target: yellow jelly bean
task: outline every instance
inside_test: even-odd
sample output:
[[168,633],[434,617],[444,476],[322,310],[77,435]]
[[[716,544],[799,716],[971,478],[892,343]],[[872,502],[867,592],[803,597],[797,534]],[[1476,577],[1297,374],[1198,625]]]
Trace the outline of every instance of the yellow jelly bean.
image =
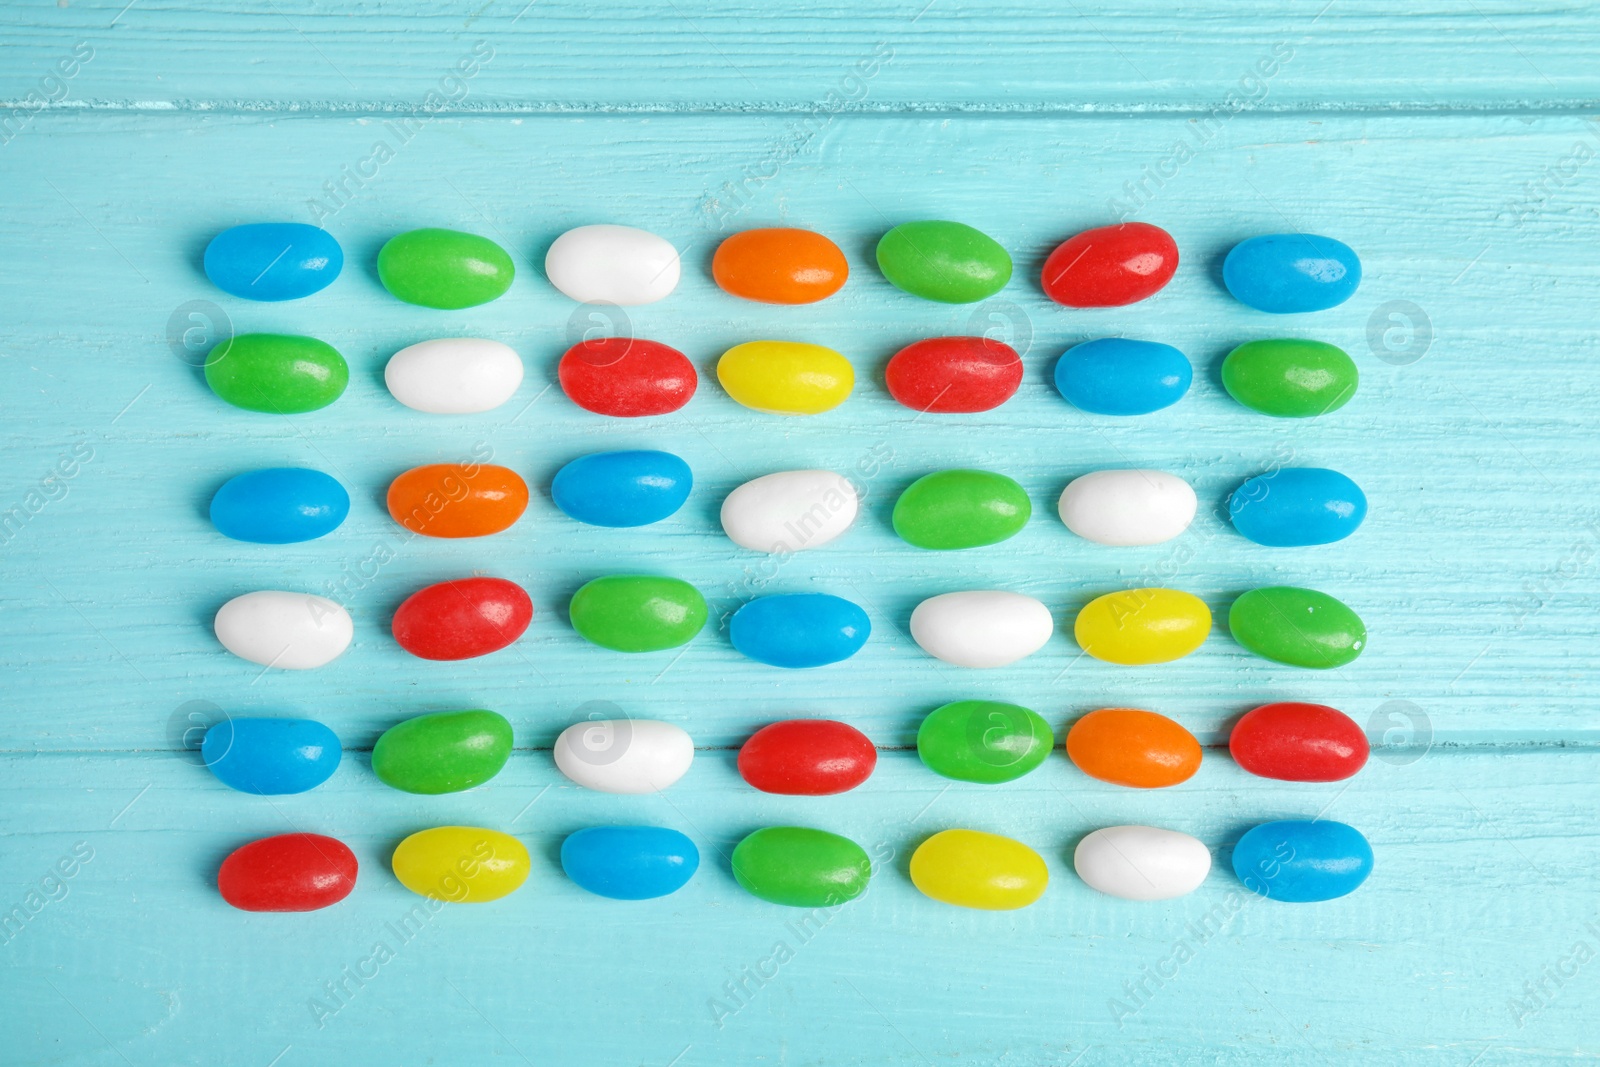
[[777,341],[754,341],[735,346],[724,353],[717,365],[718,380],[729,395],[743,406],[767,413],[787,415],[809,415],[827,411],[841,404],[854,388],[854,371],[849,361],[832,349],[808,343]]
[[1199,598],[1183,591],[1161,588],[1143,588],[1103,595],[1090,602],[1078,614],[1074,628],[1077,641],[1088,654],[1103,661],[1127,665],[1141,665],[1174,661],[1196,650],[1208,634],[1212,624],[1210,609]]
[[1031,848],[1007,837],[974,830],[952,829],[935,834],[918,846],[910,861],[910,875],[915,886],[928,897],[953,905],[984,910],[1012,910],[1030,905],[1044,893],[1049,875],[1043,859]]
[[495,900],[514,891],[522,885],[530,871],[530,856],[522,842],[504,833],[479,827],[447,826],[418,831],[402,841],[392,856],[392,869],[400,882],[417,894],[448,902],[473,903]]

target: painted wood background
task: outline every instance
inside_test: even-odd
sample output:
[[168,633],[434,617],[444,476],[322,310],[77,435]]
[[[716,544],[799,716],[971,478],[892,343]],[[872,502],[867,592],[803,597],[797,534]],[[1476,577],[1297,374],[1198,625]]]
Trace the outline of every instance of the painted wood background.
[[[68,3],[1,6],[1,510],[0,923],[0,1030],[5,1064],[920,1063],[1073,1064],[1578,1062],[1600,1058],[1600,921],[1595,631],[1600,514],[1596,319],[1600,12],[1593,4],[1309,4],[856,2],[788,12],[746,3],[221,3]],[[948,589],[998,586],[1040,596],[1063,624],[1094,594],[1144,583],[1185,587],[1222,612],[1239,591],[1274,582],[1317,585],[1354,605],[1373,631],[1369,653],[1332,675],[1266,665],[1218,632],[1190,659],[1140,670],[1080,660],[1068,635],[1013,669],[975,674],[936,664],[904,635],[915,602]],[[943,782],[906,751],[921,715],[945,700],[984,695],[1032,705],[1059,727],[1109,702],[1163,710],[1213,746],[1194,781],[1151,795],[1092,782],[1059,755],[1024,781],[991,789]],[[584,645],[565,623],[566,597],[590,576],[653,569],[694,581],[721,615],[763,591],[830,590],[868,608],[874,639],[847,664],[797,675],[751,664],[710,628],[681,655],[622,657]],[[784,821],[848,832],[881,859],[870,893],[810,928],[737,889],[724,857],[743,832]],[[1264,819],[1322,814],[1362,828],[1377,850],[1377,873],[1355,896],[1314,907],[1242,901],[1226,861],[1239,832]],[[804,465],[859,472],[866,512],[848,538],[775,568],[729,545],[714,518],[723,494],[749,476]],[[206,339],[225,329],[301,331],[334,343],[353,365],[350,391],[328,410],[284,420],[227,408],[198,377]],[[517,725],[520,751],[489,787],[448,798],[405,797],[372,778],[365,751],[388,724],[455,705],[496,707]],[[436,544],[401,538],[380,503],[394,473],[486,447],[538,490],[514,531],[480,543]],[[689,269],[670,300],[600,322],[550,289],[538,265],[555,234],[597,220],[637,224],[673,239]],[[555,359],[593,328],[629,330],[685,349],[707,381],[680,414],[623,424],[582,413],[552,387]],[[1244,776],[1219,748],[1238,713],[1273,698],[1327,701],[1357,717],[1381,747],[1351,783],[1298,787]],[[421,663],[392,645],[389,613],[421,584],[478,571],[515,578],[534,595],[537,621],[514,650],[461,665]],[[206,722],[237,713],[300,713],[327,721],[348,746],[339,775],[311,794],[267,800],[227,791],[198,764],[192,746]],[[1057,240],[1124,215],[1168,227],[1186,259],[1167,291],[1127,310],[1070,313],[1041,297],[1036,271]],[[1243,236],[1290,229],[1329,233],[1361,251],[1367,277],[1348,305],[1317,315],[1269,319],[1232,302],[1217,282],[1219,256]],[[293,828],[335,834],[359,853],[362,883],[343,905],[307,916],[244,916],[215,896],[215,865],[240,842]],[[386,858],[405,833],[453,821],[512,830],[534,850],[535,875],[513,898],[416,917]],[[893,350],[922,335],[988,331],[1025,349],[1029,375],[1015,401],[983,417],[916,417],[887,397],[880,369]],[[1337,467],[1365,486],[1372,517],[1347,543],[1268,551],[1235,536],[1215,509],[1242,478],[1284,462]],[[321,222],[346,248],[346,274],[322,295],[288,305],[250,305],[211,288],[197,266],[203,244],[226,225],[275,218]],[[1004,546],[953,555],[912,551],[887,528],[894,495],[918,475],[956,464],[1008,472],[1031,491],[1035,520]],[[886,749],[879,773],[856,794],[821,800],[761,796],[738,781],[733,751],[756,725],[793,714],[847,718]],[[1109,551],[1073,538],[1054,517],[1054,496],[1074,475],[1109,466],[1159,466],[1191,479],[1205,503],[1191,533],[1167,547]],[[548,502],[548,477],[573,455],[634,444],[679,452],[697,473],[692,502],[669,522],[633,532],[577,527]],[[547,747],[565,724],[615,712],[683,723],[703,749],[688,779],[654,799],[585,794],[555,773]],[[898,294],[872,268],[871,246],[891,224],[925,216],[967,220],[1013,250],[1018,276],[994,301],[953,309]],[[1283,334],[1323,338],[1352,352],[1364,377],[1352,404],[1312,423],[1272,421],[1234,405],[1216,381],[1219,359],[1241,340]],[[1054,880],[1042,902],[1020,913],[962,913],[917,895],[904,868],[921,838],[952,825],[1006,832],[1042,851]],[[1109,333],[1171,341],[1197,364],[1196,386],[1181,405],[1143,420],[1092,419],[1059,400],[1048,376],[1068,344]],[[356,644],[325,670],[263,674],[217,647],[209,620],[222,601],[255,587],[325,591],[355,615]],[[383,293],[372,260],[384,238],[422,224],[476,230],[510,249],[520,274],[506,298],[462,313],[410,308]],[[708,258],[726,232],[783,221],[839,239],[856,271],[839,297],[803,310],[745,305],[712,286]],[[554,850],[573,828],[630,819],[680,827],[702,846],[703,872],[678,896],[631,906],[584,895],[561,876]],[[431,418],[398,406],[381,384],[385,359],[416,339],[464,334],[507,340],[530,368],[514,403],[486,417]],[[272,548],[222,540],[204,516],[213,489],[237,471],[280,463],[328,469],[353,491],[351,519],[328,539]],[[724,397],[709,370],[727,345],[765,335],[824,342],[851,356],[862,384],[846,406],[809,420],[756,417]],[[1192,898],[1138,906],[1098,896],[1075,879],[1069,853],[1087,830],[1126,821],[1182,828],[1214,846],[1215,874]]]

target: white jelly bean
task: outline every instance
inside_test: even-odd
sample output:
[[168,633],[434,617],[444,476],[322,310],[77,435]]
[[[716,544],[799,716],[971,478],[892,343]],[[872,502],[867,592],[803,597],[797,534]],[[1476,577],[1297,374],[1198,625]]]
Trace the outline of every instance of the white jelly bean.
[[568,727],[558,736],[554,748],[555,762],[562,773],[577,784],[597,791],[621,794],[641,794],[661,791],[672,785],[688,771],[694,755],[691,735],[672,723],[653,720],[616,719],[584,721]]
[[913,639],[930,655],[958,666],[982,668],[1005,666],[1040,650],[1050,638],[1055,628],[1049,608],[1034,598],[1008,591],[964,591],[938,595],[920,603],[911,614],[910,629]]
[[827,470],[797,470],[769,474],[744,483],[727,496],[721,508],[721,523],[728,537],[742,547],[762,552],[783,553],[818,547],[837,538],[849,528],[858,514],[858,497],[849,479]]
[[1075,849],[1074,862],[1078,874],[1090,887],[1109,895],[1131,900],[1161,900],[1184,896],[1201,886],[1210,871],[1211,855],[1206,845],[1195,838],[1179,832],[1147,826],[1124,825],[1098,829],[1084,838]]
[[316,595],[283,591],[257,591],[238,596],[222,606],[214,620],[214,631],[220,643],[232,653],[251,662],[277,668],[298,670],[319,667],[342,655],[352,640],[353,624],[350,615],[337,603]]
[[1059,497],[1059,513],[1066,526],[1081,537],[1105,545],[1126,546],[1159,544],[1180,535],[1193,520],[1197,506],[1196,493],[1186,481],[1172,474],[1151,470],[1103,470],[1084,475],[1071,482]]
[[470,338],[446,338],[426,341],[402,349],[391,358],[385,369],[385,383],[398,402],[419,411],[441,414],[467,414],[489,411],[508,401],[520,386],[525,369],[515,350],[499,341]]
[[671,293],[679,282],[681,269],[678,253],[668,241],[647,231],[625,226],[602,224],[577,227],[559,236],[547,252],[544,266],[548,279],[560,292],[581,303],[599,302],[630,306],[657,302]]

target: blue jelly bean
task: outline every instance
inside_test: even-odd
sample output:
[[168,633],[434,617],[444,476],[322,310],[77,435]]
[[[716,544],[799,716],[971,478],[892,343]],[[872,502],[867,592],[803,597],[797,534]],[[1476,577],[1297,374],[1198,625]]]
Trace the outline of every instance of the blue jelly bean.
[[336,279],[343,267],[343,253],[337,241],[325,230],[303,223],[262,223],[237,226],[224,231],[212,239],[204,252],[204,270],[209,279],[222,290],[234,296],[260,301],[281,301],[301,298],[322,290]]
[[348,515],[350,503],[346,490],[333,477],[316,470],[301,468],[271,468],[239,474],[225,482],[211,499],[210,518],[220,533],[237,540],[268,544],[298,543],[321,537],[339,527]]
[[560,852],[561,864],[569,878],[579,886],[597,895],[624,900],[650,899],[671,894],[684,886],[696,871],[699,861],[698,849],[689,838],[676,830],[644,826],[606,826],[582,829],[564,838]]
[[221,782],[239,791],[261,795],[279,795],[305,792],[327,780],[337,769],[342,754],[339,740],[329,727],[315,720],[287,718],[235,718],[223,720],[207,729],[200,752],[205,763]]
[[870,634],[870,621],[862,609],[850,601],[827,594],[779,594],[751,600],[735,612],[729,623],[729,636],[734,647],[749,658],[774,666],[789,668],[817,667],[847,659],[861,649]]
[[634,450],[597,453],[574,459],[559,470],[551,483],[552,500],[565,514],[583,523],[606,527],[635,527],[657,522],[674,514],[684,503],[692,489],[692,471],[680,457],[663,451]]
[[1367,501],[1361,489],[1350,478],[1336,471],[1318,468],[1284,468],[1246,480],[1228,499],[1229,515],[1239,533],[1258,544],[1276,547],[1297,547],[1334,543],[1350,535],[1360,526],[1367,513]]
[[1348,300],[1355,293],[1361,278],[1361,265],[1354,250],[1333,238],[1309,234],[1277,234],[1254,237],[1237,244],[1226,256],[1223,266],[1223,282],[1234,297],[1250,307],[1269,313],[1311,312],[1332,308]]
[[1235,873],[1249,890],[1271,899],[1289,902],[1313,902],[1331,900],[1348,894],[1360,886],[1371,873],[1375,859],[1369,843],[1359,831],[1343,823],[1324,820],[1283,820],[1257,825],[1243,835],[1234,848],[1232,862]]
[[1163,343],[1119,338],[1106,338],[1083,342],[1070,349],[1057,360],[1053,379],[1062,396],[1079,409],[1094,414],[1118,416],[1143,415],[1168,407],[1183,397],[1192,383],[1192,366],[1181,351]]

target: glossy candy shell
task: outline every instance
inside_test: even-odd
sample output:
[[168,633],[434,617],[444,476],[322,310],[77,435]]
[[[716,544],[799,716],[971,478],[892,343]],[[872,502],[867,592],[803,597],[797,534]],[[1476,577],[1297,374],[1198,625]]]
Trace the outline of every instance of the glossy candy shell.
[[1054,383],[1064,399],[1084,412],[1112,416],[1135,416],[1148,414],[1169,407],[1184,396],[1192,383],[1193,369],[1187,358],[1176,347],[1156,342],[1118,338],[1103,338],[1076,344],[1059,358],[1054,369]]
[[629,418],[662,415],[678,410],[686,404],[697,389],[698,377],[693,365],[682,352],[655,341],[626,337],[611,337],[580,342],[568,349],[558,364],[558,377],[564,393],[577,405],[596,414]]
[[409,793],[431,795],[451,793],[469,789],[491,780],[503,768],[513,749],[512,725],[500,714],[485,710],[463,710],[419,715],[389,728],[378,739],[372,753],[372,768],[377,777],[389,786]]
[[576,458],[562,467],[553,478],[550,489],[554,504],[572,519],[596,526],[616,528],[639,527],[660,521],[676,513],[688,497],[694,481],[690,467],[678,456],[662,451],[634,450],[597,453]]
[[1332,596],[1311,589],[1277,586],[1248,591],[1235,600],[1228,614],[1229,629],[1237,642],[1255,654],[1279,663],[1315,669],[1337,668],[1355,660],[1367,646],[1367,627],[1354,611]]
[[1353,827],[1327,819],[1270,821],[1247,830],[1234,847],[1232,861],[1235,873],[1249,890],[1275,900],[1298,903],[1328,901],[1355,891],[1370,875],[1374,865],[1372,848],[1364,836]]
[[1165,900],[1184,896],[1199,888],[1211,869],[1211,856],[1206,844],[1189,835],[1149,826],[1125,825],[1099,829],[1084,837],[1074,851],[1074,868],[1086,884],[1100,892],[1123,899],[1136,900]]
[[332,837],[308,833],[290,833],[256,840],[235,850],[223,862],[218,873],[218,890],[225,901],[239,910],[259,912],[303,912],[325,908],[345,898],[355,887],[359,864],[352,850]]
[[767,725],[754,733],[739,750],[738,771],[747,783],[760,791],[773,794],[814,796],[839,794],[859,786],[872,774],[877,762],[877,749],[864,734],[845,723],[822,719],[794,719]]
[[825,593],[771,595],[752,600],[736,611],[729,622],[729,637],[736,650],[759,662],[783,668],[810,668],[835,663],[851,657],[864,645],[872,630],[869,618],[861,608],[848,600]]
[[1159,588],[1130,590],[1106,594],[1093,600],[1080,611],[1074,625],[1075,638],[1086,653],[1099,660],[1124,665],[1144,665],[1167,662],[1184,657],[1199,648],[1210,631],[1212,619],[1209,608],[1200,599],[1183,591]]
[[312,540],[336,530],[347,517],[350,503],[348,493],[338,481],[323,472],[304,468],[271,468],[234,475],[215,492],[209,508],[211,521],[220,533],[235,540],[265,544],[287,544]]
[[685,886],[699,867],[699,853],[690,838],[673,829],[644,826],[598,826],[579,830],[564,838],[559,855],[564,872],[576,884],[594,894],[618,900],[642,900],[666,896]]
[[874,254],[880,270],[889,283],[910,294],[939,302],[960,304],[980,301],[1000,291],[1012,277],[1012,259],[1000,244],[971,226],[949,221],[917,221],[898,225],[881,237]]
[[1362,770],[1369,756],[1369,744],[1359,725],[1337,709],[1316,703],[1280,702],[1260,706],[1245,714],[1232,729],[1229,741],[1230,753],[1241,768],[1260,777],[1297,782],[1329,782],[1347,779]]
[[709,613],[703,596],[689,584],[678,579],[640,575],[615,575],[593,579],[578,590],[569,605],[569,618],[574,629],[587,640],[602,647],[623,652],[649,652],[678,647],[690,641],[704,626]]
[[392,238],[378,251],[377,268],[381,282],[392,295],[407,303],[437,309],[460,309],[484,304],[501,296],[510,287],[516,270],[508,253],[489,238],[442,228],[425,228],[402,233]]
[[753,229],[731,235],[719,245],[712,262],[713,278],[724,291],[747,300],[786,305],[810,304],[837,293],[848,277],[849,267],[843,252],[830,239],[809,230],[790,228]]
[[480,827],[442,826],[413,833],[398,845],[391,857],[391,868],[402,885],[419,895],[454,903],[478,903],[492,901],[512,893],[524,883],[530,871],[530,857],[524,844],[508,834]]
[[407,529],[429,537],[456,538],[487,536],[510,528],[524,513],[529,499],[527,484],[514,471],[500,466],[471,463],[426,465],[408,470],[395,478],[387,492],[387,508],[392,518]]
[[1080,718],[1067,733],[1066,748],[1070,760],[1087,775],[1109,783],[1136,788],[1162,788],[1178,784],[1192,777],[1201,764],[1202,750],[1197,739],[1177,722],[1159,714],[1138,709],[1110,708],[1093,711]]
[[924,549],[949,550],[986,546],[1002,542],[1019,532],[1031,516],[1031,503],[1021,485],[1010,478],[994,472],[958,469],[937,472],[921,477],[902,492],[893,509],[892,522],[896,533],[908,543]]
[[231,599],[218,610],[212,625],[219,642],[229,651],[247,661],[278,669],[297,670],[312,669],[326,665],[345,651],[353,638],[353,620],[344,608],[330,600],[312,594],[275,590],[257,590]]
[[920,602],[910,615],[909,628],[913,640],[929,655],[957,666],[981,669],[1003,667],[1027,657],[1045,646],[1054,632],[1054,621],[1049,609],[1042,602],[1022,594],[995,590],[971,590],[941,594]]
[[283,718],[229,717],[208,728],[200,748],[204,763],[221,782],[239,791],[259,795],[285,795],[305,792],[323,783],[335,773],[341,761],[342,748],[338,737],[323,723],[307,719]]
[[241,409],[272,414],[303,414],[326,407],[341,396],[349,381],[348,365],[338,351],[321,340],[302,336],[258,333],[237,335],[214,346],[208,355],[203,370],[208,385],[223,400]]
[[1309,312],[1329,309],[1345,302],[1355,293],[1361,279],[1361,265],[1355,252],[1348,246],[1331,238],[1309,234],[1277,234],[1254,237],[1241,242],[1228,253],[1222,266],[1224,285],[1235,298],[1255,309],[1271,313]]
[[414,410],[435,414],[474,414],[493,410],[511,399],[523,380],[524,367],[516,351],[502,342],[479,338],[437,338],[408,346],[395,353],[385,366],[385,384],[397,401]]
[[917,748],[923,763],[936,773],[950,779],[985,784],[1009,782],[1027,774],[1042,764],[1054,746],[1054,735],[1048,723],[1038,713],[1019,705],[987,700],[966,700],[949,703],[930,713],[921,723],[917,736]]
[[1007,402],[1016,392],[1024,375],[1021,356],[1010,346],[985,337],[931,337],[904,347],[891,358],[885,370],[885,386],[897,402],[912,410],[934,413],[973,413],[991,410]]
[[761,340],[744,343],[728,349],[718,361],[716,373],[720,384],[732,399],[750,409],[770,414],[793,416],[813,415],[828,411],[843,403],[854,387],[854,369],[840,353],[823,346],[798,342]]
[[224,230],[211,240],[204,253],[203,264],[207,277],[224,292],[246,299],[272,302],[303,298],[324,289],[339,276],[345,259],[336,238],[322,229],[304,223],[249,223]]
[[533,618],[533,604],[524,589],[509,580],[487,577],[473,577],[438,583],[413,593],[396,610],[391,627],[396,642],[418,658],[439,661],[469,659],[495,652],[510,645],[524,633]]
[[872,872],[868,854],[852,840],[823,830],[798,827],[769,827],[752,832],[735,847],[731,857],[731,868],[738,883],[754,896],[775,904],[808,908],[831,907],[854,899],[866,891]]
[[1042,858],[1033,849],[1007,837],[975,830],[954,829],[938,832],[918,846],[910,861],[910,876],[917,889],[931,898],[951,905],[984,910],[1014,910],[1034,903],[1048,886],[1048,870]]
[[1062,242],[1047,259],[1040,278],[1045,294],[1058,303],[1075,308],[1120,307],[1146,299],[1169,283],[1179,264],[1178,246],[1168,232],[1148,223],[1132,222],[1086,230]]
[[746,481],[724,499],[719,516],[724,531],[735,544],[750,550],[771,553],[788,553],[819,547],[832,541],[848,530],[857,517],[859,501],[855,487],[848,478],[827,470],[797,470],[776,472]]
[[1292,418],[1313,418],[1340,409],[1355,395],[1359,380],[1358,367],[1346,352],[1331,344],[1302,338],[1250,341],[1233,349],[1222,364],[1221,376],[1224,387],[1235,400],[1246,407],[1269,416]]
[[553,757],[558,769],[570,780],[586,788],[606,793],[636,795],[663,791],[684,776],[692,765],[695,747],[689,734],[678,725],[658,720],[614,719],[581,721],[564,729],[555,741]]
[[1237,531],[1255,543],[1272,547],[1302,547],[1333,543],[1348,537],[1359,528],[1367,514],[1367,499],[1358,485],[1340,472],[1318,468],[1283,468],[1247,480],[1229,497],[1228,512]]
[[566,296],[578,302],[632,306],[654,303],[672,293],[681,278],[681,257],[670,242],[656,234],[637,228],[612,224],[592,224],[568,230],[554,241],[545,256],[545,273],[552,285]]

